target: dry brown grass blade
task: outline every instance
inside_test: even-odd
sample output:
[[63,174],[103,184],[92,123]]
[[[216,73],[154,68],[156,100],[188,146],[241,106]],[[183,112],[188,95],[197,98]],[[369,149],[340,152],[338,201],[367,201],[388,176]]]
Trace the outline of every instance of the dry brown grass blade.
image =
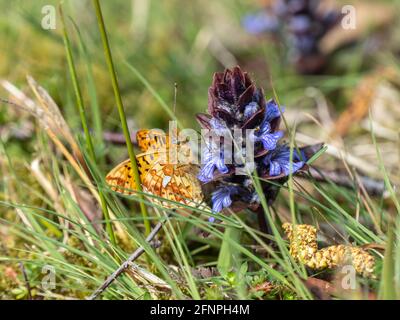
[[312,277],[310,277],[304,281],[305,285],[316,298],[322,300],[330,300],[334,297],[341,299],[348,299],[352,300],[357,299],[361,299],[376,300],[377,298],[375,294],[371,292],[367,293],[363,292],[362,288],[357,287],[353,289],[344,289],[342,284],[343,280],[343,274],[336,274],[335,278],[331,281],[328,281]]
[[[27,112],[37,119],[40,126],[47,134],[57,148],[67,160],[89,190],[98,203],[100,203],[100,198],[96,188],[93,184],[88,170],[85,163],[84,158],[64,118],[57,105],[44,88],[38,85],[33,78],[28,76],[27,78],[31,89],[39,102],[37,103],[8,81],[1,81],[2,86],[8,91],[11,96],[12,101],[16,101],[17,103],[11,102],[10,104]],[[116,229],[122,241],[129,242],[126,230],[121,223],[116,221],[115,224]],[[110,211],[110,218],[114,220],[117,218],[114,213]],[[63,143],[64,139],[69,145]],[[68,150],[72,150],[72,153]]]
[[160,299],[160,293],[164,293],[167,292],[171,293],[171,287],[163,280],[152,273],[142,268],[138,265],[132,262],[126,272],[133,278],[135,282],[140,283],[150,294],[154,300]]
[[[45,192],[50,198],[53,204],[55,211],[64,215],[67,213],[62,203],[61,198],[56,188],[53,184],[41,170],[40,167],[40,161],[38,158],[33,160],[29,168],[32,174]],[[68,225],[69,225],[68,221],[60,217],[58,217],[59,222],[62,227],[63,225],[63,243],[67,243],[68,239]]]
[[386,247],[387,246],[383,244],[373,243],[367,243],[369,244],[365,244],[361,246],[363,249],[368,250],[373,249],[378,250],[385,251]]
[[375,93],[375,88],[377,80],[374,74],[361,81],[360,85],[356,89],[353,95],[353,98],[350,104],[343,113],[342,112],[335,124],[335,128],[332,134],[343,136],[345,136],[353,124],[357,123],[367,115],[370,105]]
[[333,132],[332,130],[332,135],[338,135],[342,137],[345,136],[352,126],[359,123],[368,113],[370,107],[376,92],[379,82],[385,79],[389,79],[393,78],[393,70],[389,69],[379,69],[363,79],[358,86],[353,94],[352,93],[353,98],[348,107],[342,113],[337,120]]
[[63,184],[69,192],[74,201],[78,205],[82,212],[92,224],[94,228],[98,234],[102,234],[102,226],[100,222],[99,222],[102,218],[102,213],[99,207],[95,202],[92,196],[87,192],[83,189],[76,185],[71,178],[68,173],[65,173],[65,177],[63,176],[60,177]]
[[64,138],[68,143],[71,149],[73,154],[78,160],[80,164],[85,171],[88,176],[91,176],[90,172],[87,166],[81,151],[76,142],[58,106],[44,88],[39,85],[31,76],[27,76],[27,80],[30,87],[32,91],[35,95],[40,104],[41,108],[48,117],[50,118],[48,124],[51,129],[56,133]]
[[[66,159],[67,159],[84,183],[98,203],[100,204],[100,198],[96,188],[93,185],[91,181],[87,175],[84,170],[82,170],[78,163],[72,155],[68,151],[65,147],[57,137],[51,130],[47,130],[47,133],[53,142],[63,154]],[[126,230],[121,223],[118,222],[114,213],[109,209],[110,218],[116,221],[115,222],[114,225],[121,240],[125,242],[125,243],[129,242],[128,236]]]
[[[65,178],[62,176],[60,176],[60,179],[62,183],[70,194],[74,202],[78,204],[79,207],[78,201],[73,188],[72,183],[69,177]],[[84,229],[83,231],[85,234],[87,238],[90,245],[94,246],[96,244],[95,243],[92,237],[89,232]],[[76,217],[81,225],[85,225],[85,221],[78,215]]]
[[[346,151],[341,147],[336,146],[332,143],[324,143],[327,147],[326,153],[332,155],[338,159],[343,160],[343,163],[347,163],[351,166],[356,168],[365,173],[374,177],[379,177],[379,172],[378,168],[374,165]],[[302,133],[298,132],[295,138],[297,143],[304,144],[315,144],[320,142],[320,141],[312,137]]]
[[81,153],[72,134],[69,127],[66,122],[60,111],[58,106],[44,88],[39,85],[31,76],[27,76],[27,80],[29,85],[31,89],[35,95],[41,106],[43,111],[48,115],[50,119],[49,126],[51,126],[54,132],[58,132],[67,140],[71,147],[74,152]]
[[[361,41],[371,35],[371,30],[378,30],[390,25],[393,21],[395,17],[395,13],[390,4],[386,4],[381,1],[373,1],[353,0],[350,5],[355,8],[356,16],[356,28],[352,29],[346,29],[342,27],[340,23],[324,37],[321,43],[321,49],[326,55],[350,43]],[[330,3],[335,5],[340,12],[341,8],[337,2],[337,1],[327,0],[322,2],[325,4],[330,2]]]

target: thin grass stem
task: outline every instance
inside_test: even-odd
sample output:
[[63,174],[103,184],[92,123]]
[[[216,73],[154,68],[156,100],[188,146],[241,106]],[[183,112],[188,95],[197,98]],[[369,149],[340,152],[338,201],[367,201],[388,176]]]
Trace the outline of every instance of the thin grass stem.
[[[104,52],[110,75],[113,89],[119,114],[122,128],[126,142],[128,153],[132,164],[133,174],[137,189],[139,192],[139,197],[143,199],[141,183],[135,154],[128,127],[125,113],[115,70],[110,47],[106,31],[106,29],[99,0],[93,0],[100,33]],[[140,208],[144,221],[146,236],[151,232],[151,228],[146,207],[144,201],[140,201]]]
[[[96,162],[96,157],[93,144],[88,127],[82,95],[76,71],[75,65],[71,48],[71,44],[69,39],[67,29],[65,23],[62,9],[61,4],[59,7],[62,26],[64,45],[65,46],[69,70],[75,93],[77,105],[81,121],[85,136],[85,138],[90,157],[93,162]],[[103,214],[106,221],[106,230],[112,244],[116,243],[115,237],[111,223],[109,214],[105,198],[101,189],[99,189],[99,195]]]

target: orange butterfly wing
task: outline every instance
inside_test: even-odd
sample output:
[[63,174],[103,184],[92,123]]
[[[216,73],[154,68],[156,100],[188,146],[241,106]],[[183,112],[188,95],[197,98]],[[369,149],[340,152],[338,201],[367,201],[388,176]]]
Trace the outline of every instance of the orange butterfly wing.
[[107,184],[111,187],[112,190],[123,194],[133,194],[132,190],[136,190],[137,189],[134,178],[133,174],[133,170],[131,165],[131,161],[129,159],[124,161],[118,165],[107,174],[106,179]]
[[137,143],[142,152],[146,152],[152,150],[156,150],[161,151],[161,149],[163,149],[167,150],[168,148],[168,137],[162,130],[152,129],[151,130],[143,129],[144,130],[139,130],[136,135],[137,139]]
[[[194,165],[173,165],[169,164],[163,165],[157,162],[146,174],[142,182],[144,190],[156,196],[187,205],[197,206],[203,201],[203,197],[201,187],[197,177],[198,168]],[[161,204],[166,207],[173,207],[175,204],[167,201],[162,201]],[[160,203],[159,198],[153,198],[153,202]]]
[[[141,181],[144,191],[159,197],[189,205],[198,205],[203,201],[203,197],[200,184],[197,178],[198,166],[191,164],[186,164],[182,165],[176,164],[163,164],[169,149],[169,140],[168,136],[158,130],[139,130],[137,133],[137,141],[139,148],[144,152],[136,156]],[[120,164],[109,173],[106,177],[106,181],[114,191],[125,194],[132,194],[136,187],[130,160],[128,159]],[[157,198],[150,197],[150,200],[166,207],[173,207],[173,203],[166,201],[161,201]]]
[[[140,177],[142,182],[144,176],[151,167],[153,163],[155,163],[159,157],[159,153],[157,150],[161,150],[166,143],[166,137],[158,130],[139,130],[137,133],[137,142],[140,149],[144,152],[136,156],[137,163]],[[112,190],[123,194],[131,194],[137,189],[133,173],[133,171],[130,159],[128,159],[118,165],[107,174],[106,179],[107,184],[111,187]]]

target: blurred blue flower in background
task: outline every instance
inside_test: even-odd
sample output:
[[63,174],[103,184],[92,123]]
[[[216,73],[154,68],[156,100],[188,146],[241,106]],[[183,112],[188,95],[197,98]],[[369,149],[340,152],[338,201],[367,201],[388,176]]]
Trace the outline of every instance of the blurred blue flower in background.
[[245,29],[248,33],[255,34],[260,34],[266,32],[272,32],[276,31],[279,27],[279,21],[277,17],[266,12],[262,11],[254,14],[248,15],[243,18],[242,23]]

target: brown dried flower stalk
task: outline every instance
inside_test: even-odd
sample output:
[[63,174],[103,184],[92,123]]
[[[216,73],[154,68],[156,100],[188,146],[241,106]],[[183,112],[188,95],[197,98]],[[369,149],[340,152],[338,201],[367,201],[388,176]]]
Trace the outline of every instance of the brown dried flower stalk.
[[328,268],[330,269],[347,264],[351,264],[355,268],[356,272],[365,277],[374,277],[373,273],[375,265],[375,260],[373,256],[361,248],[348,245],[337,245],[331,246],[318,250],[317,239],[317,230],[314,226],[308,225],[297,225],[294,227],[289,223],[284,223],[282,226],[290,242],[290,253],[294,259],[304,264],[312,269],[323,269]]

